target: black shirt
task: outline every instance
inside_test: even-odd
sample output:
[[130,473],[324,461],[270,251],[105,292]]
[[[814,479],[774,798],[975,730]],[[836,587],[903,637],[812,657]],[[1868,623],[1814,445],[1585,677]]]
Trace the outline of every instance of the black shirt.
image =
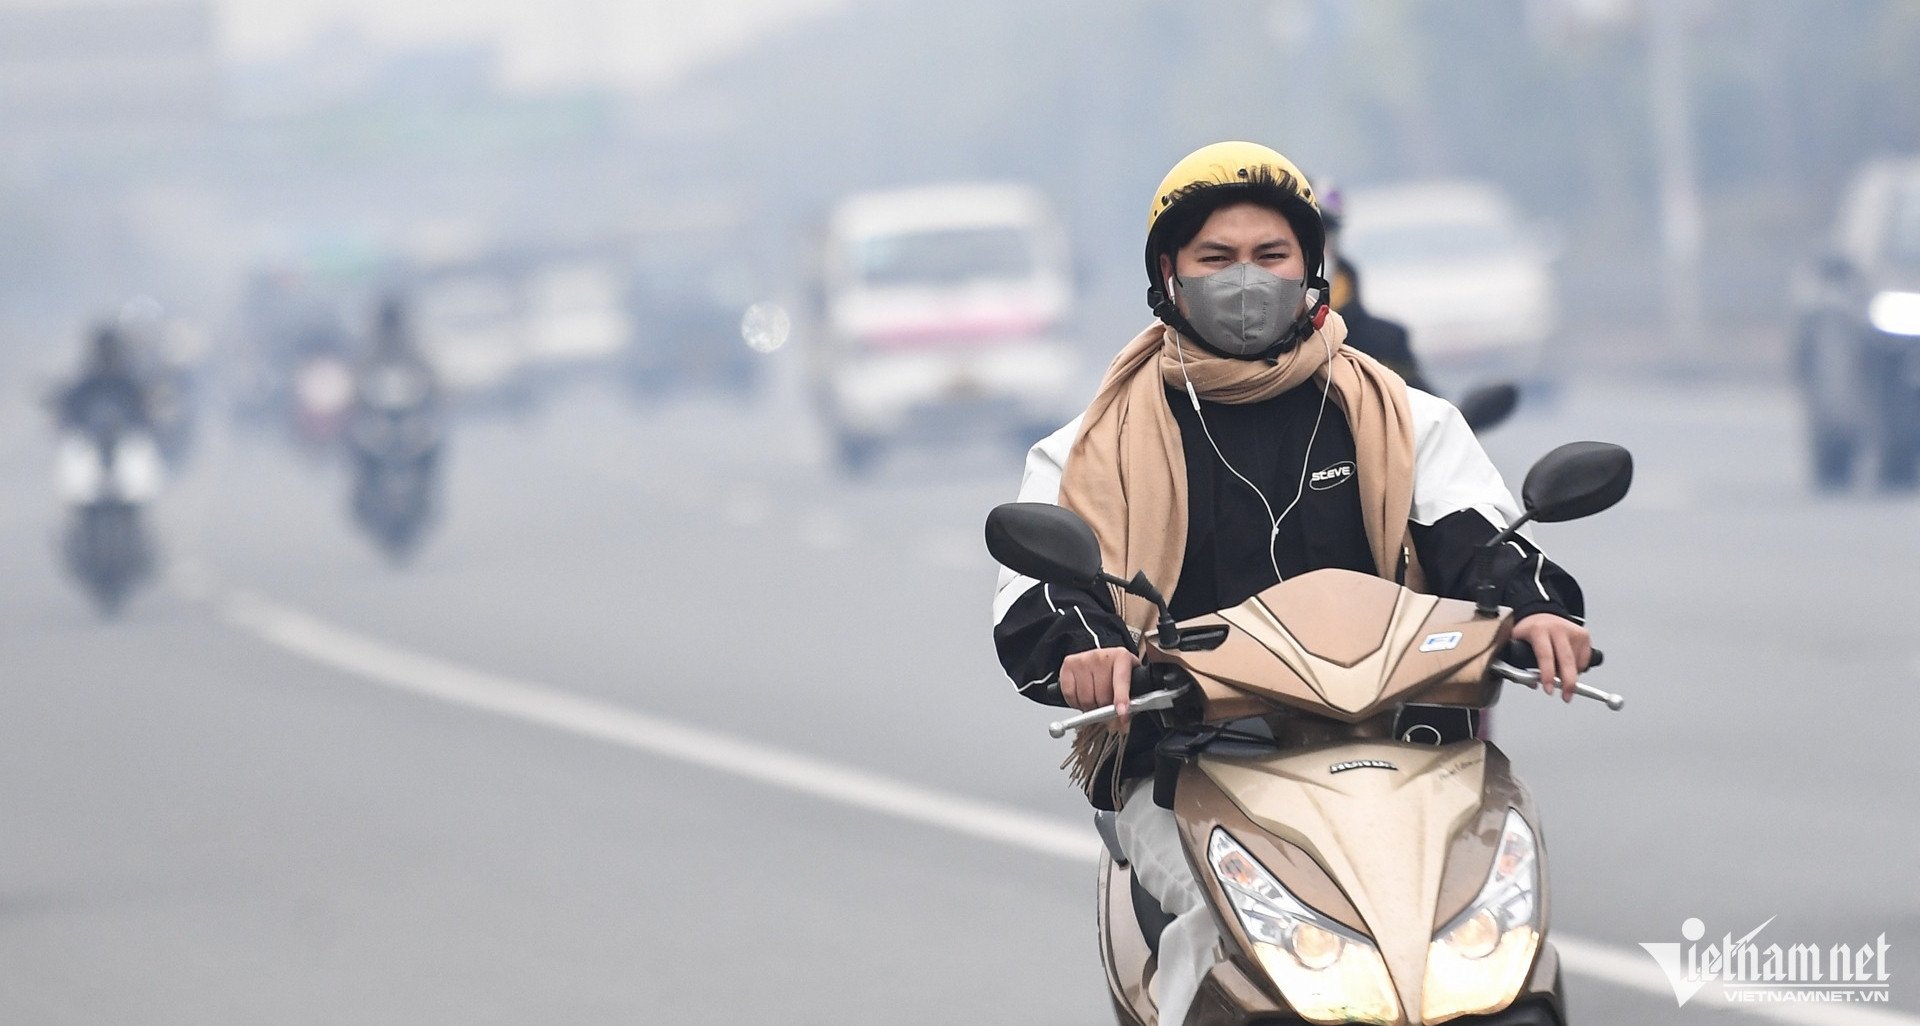
[[[1353,437],[1337,400],[1328,395],[1322,413],[1322,390],[1313,382],[1262,402],[1235,405],[1202,400],[1197,412],[1186,390],[1169,387],[1166,396],[1181,432],[1188,479],[1188,536],[1179,583],[1169,602],[1173,616],[1181,620],[1235,605],[1279,581],[1317,569],[1344,568],[1371,574],[1377,571],[1361,513]],[[1273,531],[1273,518],[1281,518],[1277,537]]]

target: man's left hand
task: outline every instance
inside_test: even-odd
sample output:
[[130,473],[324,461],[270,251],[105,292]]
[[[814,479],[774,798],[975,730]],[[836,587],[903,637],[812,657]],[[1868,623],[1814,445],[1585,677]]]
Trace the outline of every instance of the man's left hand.
[[1558,686],[1565,702],[1572,702],[1580,673],[1588,667],[1592,651],[1591,636],[1586,628],[1558,615],[1546,613],[1535,613],[1515,623],[1511,637],[1530,645],[1534,652],[1539,672],[1541,690],[1550,696]]

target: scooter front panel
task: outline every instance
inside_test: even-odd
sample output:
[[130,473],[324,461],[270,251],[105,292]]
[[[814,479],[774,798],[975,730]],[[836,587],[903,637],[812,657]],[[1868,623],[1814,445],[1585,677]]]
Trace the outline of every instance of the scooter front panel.
[[[1344,894],[1382,955],[1405,1013],[1417,1013],[1446,861],[1454,840],[1482,811],[1488,746],[1477,740],[1439,747],[1364,741],[1328,745],[1251,760],[1201,756],[1196,767],[1259,828],[1307,853]],[[1218,896],[1203,856],[1196,861]],[[1267,866],[1277,874],[1286,867]]]

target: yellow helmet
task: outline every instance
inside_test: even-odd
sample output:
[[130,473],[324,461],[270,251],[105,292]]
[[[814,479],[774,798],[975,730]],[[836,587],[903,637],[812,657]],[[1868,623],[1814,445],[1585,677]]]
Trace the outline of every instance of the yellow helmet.
[[[1190,237],[1213,211],[1237,200],[1255,202],[1278,209],[1293,227],[1306,257],[1306,276],[1322,304],[1329,288],[1324,277],[1325,227],[1310,182],[1291,160],[1269,147],[1250,142],[1230,141],[1207,145],[1183,157],[1161,181],[1150,206],[1144,261],[1149,281],[1148,302],[1156,315],[1189,337],[1206,344],[1179,313],[1159,274],[1158,256],[1177,248],[1174,236],[1183,232]],[[1299,327],[1305,331],[1316,325],[1317,309],[1304,315]]]
[[1162,180],[1151,205],[1148,226],[1150,234],[1164,212],[1196,192],[1210,187],[1271,183],[1311,204],[1315,202],[1313,190],[1306,177],[1294,163],[1277,151],[1259,144],[1241,141],[1228,141],[1211,144],[1195,151],[1180,160]]
[[1192,202],[1207,213],[1240,197],[1274,206],[1287,216],[1310,260],[1307,270],[1311,277],[1320,277],[1325,244],[1325,231],[1309,180],[1291,160],[1269,147],[1250,142],[1230,141],[1211,144],[1186,155],[1166,174],[1154,194],[1149,213],[1146,263],[1150,284],[1158,288],[1157,256],[1168,247],[1164,244],[1170,211],[1186,208]]

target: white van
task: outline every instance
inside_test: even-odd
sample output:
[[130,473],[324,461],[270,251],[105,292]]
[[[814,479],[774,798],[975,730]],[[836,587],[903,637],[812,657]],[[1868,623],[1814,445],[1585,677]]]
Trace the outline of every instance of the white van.
[[1032,188],[1008,184],[958,184],[858,195],[839,203],[828,222],[821,268],[823,331],[814,348],[813,372],[816,394],[844,465],[861,470],[887,445],[904,440],[946,440],[994,433],[1025,446],[1069,417],[1076,360],[1062,334],[1073,300],[1064,235],[1047,202]]

